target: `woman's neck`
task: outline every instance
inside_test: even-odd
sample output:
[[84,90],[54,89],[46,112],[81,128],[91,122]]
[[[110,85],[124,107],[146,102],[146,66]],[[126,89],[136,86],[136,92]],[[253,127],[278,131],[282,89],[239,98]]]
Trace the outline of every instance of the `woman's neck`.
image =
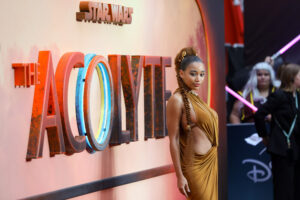
[[257,87],[260,92],[264,92],[269,91],[270,86],[257,86]]
[[198,91],[196,90],[190,90],[190,94],[191,93],[195,95],[198,96]]
[[261,96],[266,97],[269,95],[269,87],[258,87],[258,90]]

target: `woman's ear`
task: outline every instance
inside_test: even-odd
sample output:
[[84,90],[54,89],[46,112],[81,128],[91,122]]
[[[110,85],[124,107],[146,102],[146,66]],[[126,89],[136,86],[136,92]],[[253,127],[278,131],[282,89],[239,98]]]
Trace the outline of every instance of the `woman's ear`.
[[180,78],[183,78],[184,74],[183,70],[179,70],[179,74]]

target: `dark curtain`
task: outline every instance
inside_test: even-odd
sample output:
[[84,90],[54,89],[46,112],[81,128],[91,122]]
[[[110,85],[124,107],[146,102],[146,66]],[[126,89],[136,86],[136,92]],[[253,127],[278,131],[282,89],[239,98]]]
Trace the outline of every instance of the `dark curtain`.
[[[300,17],[300,0],[286,0],[282,1],[266,0],[244,0],[244,20],[245,30],[244,34],[245,46],[244,52],[245,58],[245,66],[251,66],[258,62],[263,61],[266,56],[271,55],[275,53],[300,33],[300,25],[299,21]],[[282,57],[285,62],[291,62],[300,64],[300,40],[299,42],[283,54]]]
[[245,83],[245,78],[247,81],[248,75],[248,70],[245,71],[243,55],[244,53],[244,47],[239,47],[227,46],[226,48],[228,71],[226,78],[227,85],[232,89],[236,91],[241,90],[243,86]]
[[[242,91],[244,86],[249,78],[249,74],[250,68],[244,66],[244,56],[243,58],[244,52],[244,47],[240,47],[228,46],[226,48],[227,59],[228,71],[226,78],[227,85],[232,89],[237,92],[238,91]],[[229,118],[233,105],[236,100],[233,96],[228,94],[226,99],[227,111],[227,122],[229,122]]]

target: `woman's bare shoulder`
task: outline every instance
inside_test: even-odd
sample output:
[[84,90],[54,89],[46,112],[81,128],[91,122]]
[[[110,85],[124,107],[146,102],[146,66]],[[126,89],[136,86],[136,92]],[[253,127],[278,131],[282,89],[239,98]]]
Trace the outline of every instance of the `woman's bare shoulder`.
[[183,105],[183,101],[180,93],[175,93],[169,98],[168,102],[167,107],[172,108],[177,108],[181,109]]

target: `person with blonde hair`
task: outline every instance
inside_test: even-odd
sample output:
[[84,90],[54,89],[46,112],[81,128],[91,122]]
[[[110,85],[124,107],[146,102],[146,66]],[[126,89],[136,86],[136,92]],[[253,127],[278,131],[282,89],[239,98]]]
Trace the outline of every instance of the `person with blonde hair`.
[[[263,142],[267,147],[267,149],[271,156],[274,191],[274,200],[299,200],[300,198],[299,194],[300,184],[300,143],[299,139],[300,131],[299,122],[300,106],[299,108],[300,100],[300,95],[298,90],[300,87],[300,66],[296,64],[288,64],[282,68],[280,77],[281,83],[280,88],[269,96],[266,103],[263,104],[254,115],[255,119],[255,125],[259,136],[263,138]],[[270,133],[267,132],[265,121],[265,117],[270,114],[272,115],[270,130]]]
[[197,92],[205,77],[205,66],[202,60],[196,54],[196,52],[193,48],[189,47],[181,50],[177,55],[175,60],[177,79],[179,88],[175,92],[168,101],[167,108],[167,125],[170,142],[170,151],[176,174],[178,188],[183,195],[192,200],[218,200],[218,166],[217,157],[218,135],[218,114],[212,109],[198,96]]

